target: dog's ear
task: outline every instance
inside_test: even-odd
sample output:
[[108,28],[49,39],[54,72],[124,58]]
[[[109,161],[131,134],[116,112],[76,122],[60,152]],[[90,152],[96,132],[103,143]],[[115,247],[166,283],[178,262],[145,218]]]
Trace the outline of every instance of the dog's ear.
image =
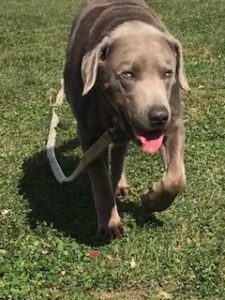
[[93,87],[95,83],[97,76],[98,66],[100,61],[105,59],[108,46],[109,38],[105,37],[94,49],[86,53],[82,60],[81,68],[81,72],[83,83],[83,91],[82,96],[86,95]]
[[183,56],[183,51],[181,43],[177,40],[170,34],[167,35],[167,36],[172,47],[175,51],[175,53],[177,60],[177,67],[176,72],[177,70],[177,75],[179,82],[181,88],[186,91],[189,91],[190,89],[185,73],[184,67]]
[[175,45],[175,49],[177,57],[177,72],[180,85],[183,90],[188,91],[190,90],[190,87],[187,80],[184,68],[183,55],[183,50],[181,45],[179,41],[176,40]]

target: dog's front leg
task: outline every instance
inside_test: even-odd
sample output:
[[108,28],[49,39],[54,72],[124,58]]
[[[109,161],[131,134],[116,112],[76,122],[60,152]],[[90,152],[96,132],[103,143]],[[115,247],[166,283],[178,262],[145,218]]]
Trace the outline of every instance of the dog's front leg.
[[88,167],[88,171],[90,178],[94,197],[98,220],[98,229],[99,233],[102,233],[109,237],[119,238],[123,232],[123,227],[117,209],[115,197],[112,186],[111,179],[109,175],[108,169],[106,165],[103,157],[99,157]]
[[145,209],[150,212],[162,211],[168,208],[172,203],[179,192],[182,191],[185,186],[186,181],[185,177],[184,158],[184,130],[183,123],[182,119],[177,119],[173,125],[168,133],[166,144],[163,150],[164,161],[166,168],[164,175],[161,181],[154,184],[146,194],[142,195],[142,202]]

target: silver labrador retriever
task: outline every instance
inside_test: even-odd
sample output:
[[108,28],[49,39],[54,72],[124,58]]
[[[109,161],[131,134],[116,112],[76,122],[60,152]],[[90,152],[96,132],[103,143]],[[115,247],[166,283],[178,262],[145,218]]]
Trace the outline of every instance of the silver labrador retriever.
[[129,188],[123,166],[127,147],[129,140],[135,141],[145,152],[155,152],[160,148],[165,168],[165,172],[161,181],[154,184],[147,193],[141,197],[145,209],[151,212],[164,210],[169,207],[177,195],[185,187],[185,172],[183,160],[184,142],[184,131],[179,94],[180,86],[184,91],[189,89],[183,66],[183,57],[181,45],[166,29],[142,0],[88,0],[83,6],[73,23],[68,46],[64,75],[66,95],[78,123],[79,136],[83,150],[87,150],[115,121],[119,124],[116,139],[111,151],[111,172],[108,165],[108,149],[88,167],[98,219],[98,230],[111,237],[120,237],[123,231],[121,220],[117,210],[116,201],[116,195],[127,195]]

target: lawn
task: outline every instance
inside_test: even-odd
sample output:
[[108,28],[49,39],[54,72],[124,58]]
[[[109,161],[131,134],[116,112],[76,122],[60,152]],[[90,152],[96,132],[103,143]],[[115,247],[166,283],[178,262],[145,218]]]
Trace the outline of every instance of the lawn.
[[[106,243],[96,235],[96,217],[88,178],[84,173],[75,183],[60,185],[54,180],[48,165],[45,148],[51,114],[51,97],[59,87],[64,61],[66,43],[73,15],[80,1],[2,0],[0,6],[0,52],[1,74],[0,87],[1,91],[0,110],[0,299],[22,300],[56,299],[65,300],[98,300],[102,299],[125,300],[139,299],[158,300],[168,299],[183,300],[212,300],[225,299],[225,244],[224,239],[225,217],[225,37],[225,0],[151,0],[151,5],[171,31],[183,43],[187,75],[192,91],[182,94],[186,129],[186,154],[185,158],[188,186],[172,207],[165,212],[152,216],[144,213],[139,200],[139,194],[162,175],[159,157],[143,154],[135,145],[130,145],[127,163],[128,177],[132,187],[132,194],[119,203],[119,209],[123,216],[125,225],[125,233],[122,239]],[[56,152],[68,174],[77,162],[81,152],[75,140],[73,120],[66,103],[60,114],[62,119]],[[91,257],[93,249],[97,251],[97,257]]]

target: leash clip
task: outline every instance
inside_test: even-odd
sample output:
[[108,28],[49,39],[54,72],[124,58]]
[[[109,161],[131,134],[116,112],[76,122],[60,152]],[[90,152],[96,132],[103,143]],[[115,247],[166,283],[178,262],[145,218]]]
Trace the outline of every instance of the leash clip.
[[118,136],[118,130],[120,129],[118,120],[115,118],[112,119],[112,123],[111,125],[108,129],[108,131],[112,139],[112,140],[116,140]]
[[112,125],[108,128],[108,132],[111,137],[113,143],[118,144],[122,144],[127,141],[129,141],[129,139],[126,133],[120,126],[118,119],[114,118],[112,120]]

